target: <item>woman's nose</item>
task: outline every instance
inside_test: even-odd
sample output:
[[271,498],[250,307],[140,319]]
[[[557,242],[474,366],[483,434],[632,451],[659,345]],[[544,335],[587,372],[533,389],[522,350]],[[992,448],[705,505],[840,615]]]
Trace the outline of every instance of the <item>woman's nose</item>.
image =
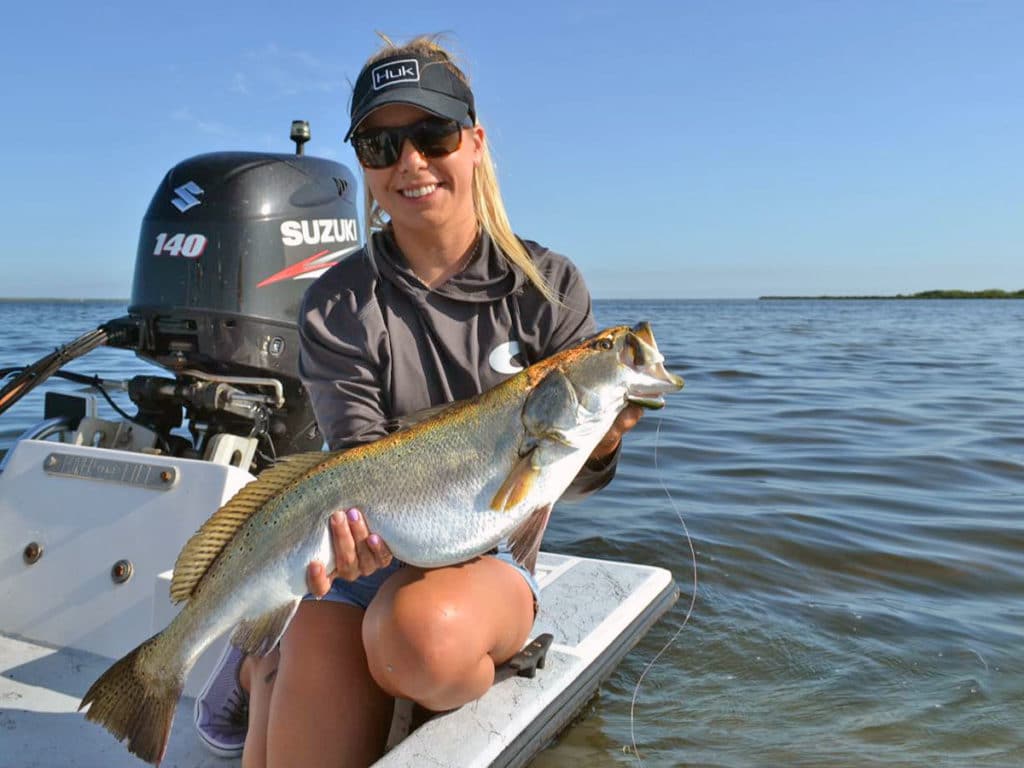
[[418,169],[423,167],[427,164],[427,160],[413,144],[411,140],[405,139],[402,144],[398,162],[401,167],[411,169]]

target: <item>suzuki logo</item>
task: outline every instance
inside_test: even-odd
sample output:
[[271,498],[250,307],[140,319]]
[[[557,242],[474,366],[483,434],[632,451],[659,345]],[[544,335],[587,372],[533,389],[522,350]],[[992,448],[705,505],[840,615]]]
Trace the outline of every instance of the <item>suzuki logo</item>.
[[199,205],[202,202],[195,196],[204,194],[204,190],[193,181],[190,181],[174,189],[177,196],[170,201],[180,212],[184,212],[195,206]]

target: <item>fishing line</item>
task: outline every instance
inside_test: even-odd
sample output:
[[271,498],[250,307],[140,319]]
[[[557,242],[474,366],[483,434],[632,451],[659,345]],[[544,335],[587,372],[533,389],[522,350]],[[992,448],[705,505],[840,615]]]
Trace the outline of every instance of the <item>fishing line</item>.
[[635,709],[640,688],[646,676],[660,658],[675,642],[685,628],[694,610],[698,585],[698,573],[695,549],[685,521],[664,480],[658,465],[658,445],[664,416],[658,420],[655,437],[654,456],[654,467],[660,484],[666,495],[682,526],[690,550],[693,567],[693,576],[691,600],[684,618],[681,624],[672,636],[647,664],[638,678],[633,694],[630,707],[630,730],[632,750],[637,762],[640,766],[644,765],[638,750],[634,728],[635,720]]

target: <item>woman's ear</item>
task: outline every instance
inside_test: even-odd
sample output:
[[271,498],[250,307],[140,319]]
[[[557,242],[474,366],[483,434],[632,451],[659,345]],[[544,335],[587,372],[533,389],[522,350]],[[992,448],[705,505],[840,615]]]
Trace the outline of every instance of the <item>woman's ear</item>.
[[475,125],[470,129],[473,137],[474,151],[473,158],[474,166],[479,166],[483,158],[483,148],[486,135],[484,128],[480,125]]

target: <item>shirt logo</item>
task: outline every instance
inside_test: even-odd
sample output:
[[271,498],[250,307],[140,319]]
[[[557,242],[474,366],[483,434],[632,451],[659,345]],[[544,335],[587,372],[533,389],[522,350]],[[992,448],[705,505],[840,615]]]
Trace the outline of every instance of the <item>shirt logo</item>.
[[489,356],[488,361],[492,369],[499,373],[512,375],[525,369],[519,362],[514,359],[521,351],[520,345],[518,341],[510,341],[501,344],[492,350]]
[[396,84],[406,82],[417,82],[421,79],[417,59],[408,59],[389,62],[376,67],[370,72],[374,90],[378,90]]
[[174,189],[176,196],[170,201],[180,212],[184,212],[201,203],[197,196],[204,194],[204,190],[197,184],[193,181],[190,181]]

